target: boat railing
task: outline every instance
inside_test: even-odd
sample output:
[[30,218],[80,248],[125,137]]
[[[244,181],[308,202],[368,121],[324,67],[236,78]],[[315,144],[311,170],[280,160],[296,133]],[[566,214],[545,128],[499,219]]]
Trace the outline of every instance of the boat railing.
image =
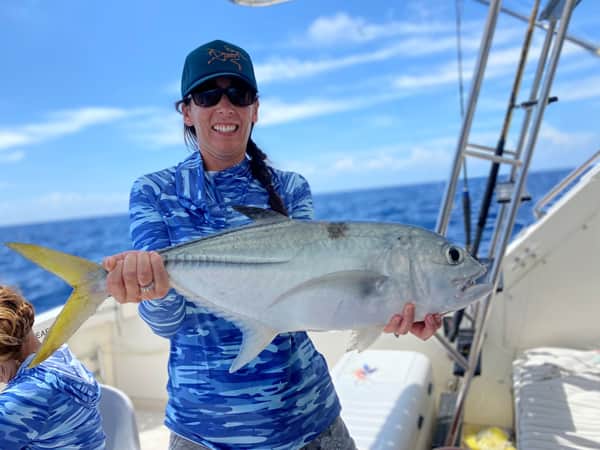
[[600,148],[596,153],[578,167],[571,172],[562,180],[556,185],[542,198],[537,202],[534,208],[534,213],[537,219],[541,218],[545,213],[544,208],[559,195],[576,179],[597,161],[600,161]]
[[[446,234],[455,198],[455,192],[466,157],[475,157],[491,160],[490,174],[480,213],[478,232],[484,228],[491,197],[487,191],[495,186],[500,163],[511,167],[510,176],[510,202],[502,203],[495,221],[487,258],[491,263],[488,272],[488,280],[496,288],[474,308],[473,336],[467,356],[459,355],[451,340],[437,333],[436,337],[456,363],[464,369],[463,377],[457,392],[451,422],[448,427],[444,444],[452,446],[457,444],[467,394],[478,367],[479,357],[485,337],[487,324],[491,310],[490,305],[499,284],[504,255],[511,237],[530,165],[547,105],[551,102],[550,92],[573,10],[578,0],[566,0],[562,2],[550,1],[540,17],[547,21],[546,34],[538,59],[536,72],[531,87],[516,148],[510,152],[503,152],[512,114],[518,104],[516,100],[526,63],[532,32],[537,23],[537,16],[540,0],[535,0],[528,21],[528,25],[500,139],[492,157],[488,154],[491,149],[484,145],[475,145],[469,142],[469,136],[500,10],[501,0],[490,0],[488,15],[472,80],[469,100],[465,112],[452,167],[437,222],[436,231],[441,234]],[[471,251],[476,257],[480,237],[478,233]]]

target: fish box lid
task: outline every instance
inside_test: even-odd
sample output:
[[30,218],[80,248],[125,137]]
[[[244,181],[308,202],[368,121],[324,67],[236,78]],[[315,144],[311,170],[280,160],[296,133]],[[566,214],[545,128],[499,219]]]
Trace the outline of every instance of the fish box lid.
[[433,413],[431,364],[427,356],[418,352],[389,350],[367,350],[360,353],[352,352],[345,354],[331,371],[334,384],[342,406],[342,416],[358,448],[362,450],[375,449],[414,450],[420,431],[425,427],[425,420],[431,422]]

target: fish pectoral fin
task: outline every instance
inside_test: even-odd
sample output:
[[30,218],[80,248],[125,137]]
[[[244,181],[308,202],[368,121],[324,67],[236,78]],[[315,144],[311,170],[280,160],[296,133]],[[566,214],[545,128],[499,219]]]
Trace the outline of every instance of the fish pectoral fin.
[[310,297],[309,292],[316,290],[323,292],[328,291],[332,295],[343,297],[354,296],[356,292],[360,292],[362,297],[367,297],[375,295],[384,288],[385,284],[390,278],[375,271],[361,270],[348,270],[329,273],[316,278],[310,279],[295,286],[277,297],[269,306],[272,306],[285,301],[291,301],[302,300],[302,297]]
[[234,373],[252,360],[257,356],[268,346],[278,333],[278,331],[274,330],[255,320],[245,318],[234,322],[241,330],[243,334],[242,343],[238,354],[232,363],[229,369],[229,373]]
[[358,329],[352,331],[351,338],[347,346],[347,351],[356,350],[359,352],[361,352],[367,348],[375,342],[382,332],[382,328],[380,326],[371,327]]
[[282,222],[283,221],[289,221],[290,218],[278,212],[272,210],[255,207],[246,206],[242,205],[235,205],[231,207],[238,212],[246,216],[254,221],[254,222],[262,224]]

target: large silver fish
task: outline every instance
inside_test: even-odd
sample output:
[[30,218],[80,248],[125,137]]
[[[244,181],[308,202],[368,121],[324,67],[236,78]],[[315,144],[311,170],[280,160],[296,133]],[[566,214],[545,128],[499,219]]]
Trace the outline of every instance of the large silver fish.
[[[485,271],[485,267],[463,250],[436,233],[412,226],[390,223],[297,221],[271,211],[248,207],[235,207],[238,211],[253,219],[252,224],[160,250],[173,289],[235,324],[244,333],[240,352],[231,364],[230,372],[234,372],[257,356],[278,333],[297,331],[354,330],[349,349],[363,350],[373,343],[391,317],[402,310],[406,302],[415,302],[415,320],[422,320],[427,313],[443,313],[459,309],[489,294],[491,285],[474,283]],[[106,289],[106,272],[100,265],[84,259],[31,244],[7,243],[9,247],[67,281],[74,289],[31,365],[37,365],[70,338],[108,296]]]

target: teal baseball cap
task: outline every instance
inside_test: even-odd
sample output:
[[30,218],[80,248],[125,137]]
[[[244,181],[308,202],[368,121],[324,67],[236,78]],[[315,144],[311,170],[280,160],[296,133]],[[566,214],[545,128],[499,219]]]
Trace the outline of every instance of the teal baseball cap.
[[254,90],[258,91],[252,62],[248,53],[240,47],[222,40],[215,40],[200,46],[188,54],[185,60],[182,74],[181,85],[181,90],[182,98],[184,98],[196,87],[202,83],[216,77],[223,76],[229,76],[239,78],[250,85]]

